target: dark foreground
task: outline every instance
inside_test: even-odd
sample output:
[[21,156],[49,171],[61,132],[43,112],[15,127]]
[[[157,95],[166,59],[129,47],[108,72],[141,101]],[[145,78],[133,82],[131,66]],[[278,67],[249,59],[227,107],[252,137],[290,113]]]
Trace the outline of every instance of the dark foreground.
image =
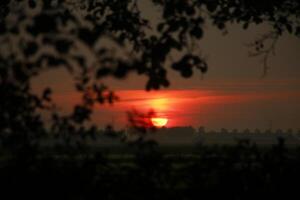
[[85,148],[71,147],[56,149],[56,153],[29,146],[18,152],[6,152],[2,151],[0,169],[0,181],[1,195],[7,199],[70,199],[74,200],[81,199],[140,199],[213,199],[289,199],[293,194],[297,194],[300,177],[300,148],[286,148],[283,141],[279,141],[278,145],[268,148],[259,148],[245,140],[234,146],[223,147],[219,146],[200,146],[190,153],[176,153],[172,154],[164,152],[154,142],[140,142],[130,145],[130,154],[112,154],[95,151]]

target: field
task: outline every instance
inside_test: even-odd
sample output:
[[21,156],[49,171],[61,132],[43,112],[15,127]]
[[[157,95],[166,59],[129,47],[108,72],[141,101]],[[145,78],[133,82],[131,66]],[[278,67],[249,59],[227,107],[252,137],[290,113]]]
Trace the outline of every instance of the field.
[[233,144],[214,144],[174,145],[160,145],[155,142],[141,140],[120,145],[106,146],[66,145],[56,146],[52,148],[40,146],[31,146],[25,145],[16,151],[1,151],[0,174],[0,185],[4,195],[9,195],[12,199],[21,197],[25,195],[33,199],[40,199],[41,195],[47,194],[44,199],[93,199],[99,197],[106,199],[190,199],[208,198],[217,199],[223,198],[238,199],[251,199],[259,197],[277,199],[285,199],[297,191],[297,183],[300,177],[300,149],[295,146],[285,146],[285,139],[279,139],[277,143],[270,145],[257,145],[247,140],[240,140]]

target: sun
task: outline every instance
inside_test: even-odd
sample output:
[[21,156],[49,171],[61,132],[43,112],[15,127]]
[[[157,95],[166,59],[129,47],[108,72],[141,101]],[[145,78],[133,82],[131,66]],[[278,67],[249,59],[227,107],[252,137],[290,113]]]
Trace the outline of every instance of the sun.
[[168,124],[168,120],[167,118],[159,117],[155,117],[151,118],[151,121],[154,126],[159,128],[162,127],[166,126],[167,122]]

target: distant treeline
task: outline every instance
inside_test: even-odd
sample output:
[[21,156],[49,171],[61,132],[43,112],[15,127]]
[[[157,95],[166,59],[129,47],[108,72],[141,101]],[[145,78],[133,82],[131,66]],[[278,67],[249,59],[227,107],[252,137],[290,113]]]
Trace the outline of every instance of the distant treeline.
[[[207,130],[205,127],[201,126],[200,127],[196,129],[191,126],[182,126],[178,127],[167,127],[159,128],[155,130],[149,132],[164,133],[175,133],[173,132],[180,133],[186,133],[207,134],[225,133],[238,134],[240,133],[243,134],[296,134],[300,135],[300,128],[299,130],[288,128],[290,129],[257,129],[259,128],[253,129],[230,129],[222,128],[219,130]],[[128,128],[123,131],[124,134],[129,134],[134,133],[137,131],[133,128]],[[105,132],[105,130],[102,131]]]
[[228,129],[222,128],[219,130],[214,130],[206,131],[204,127],[200,127],[197,132],[201,134],[205,134],[206,133],[210,134],[219,133],[224,133],[239,134],[237,133],[246,134],[296,134],[300,135],[300,128],[299,130],[287,129],[286,130],[280,129],[275,129],[277,130],[271,129],[263,129],[265,130],[257,129],[246,129],[242,130],[234,129]]

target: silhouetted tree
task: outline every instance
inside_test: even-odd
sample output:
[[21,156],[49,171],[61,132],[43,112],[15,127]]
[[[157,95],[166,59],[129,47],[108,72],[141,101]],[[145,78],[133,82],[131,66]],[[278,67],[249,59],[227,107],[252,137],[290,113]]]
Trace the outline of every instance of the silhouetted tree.
[[277,129],[276,132],[278,134],[282,134],[284,132],[280,129]]
[[205,134],[205,127],[204,126],[200,126],[198,129],[198,134],[203,135],[201,134]]
[[227,134],[228,132],[228,130],[224,128],[221,128],[220,133],[222,133]]
[[255,134],[261,134],[261,132],[257,127],[254,131]]
[[[173,167],[169,165],[166,159],[157,149],[157,145],[152,142],[136,143],[142,151],[136,152],[134,161],[125,164],[111,163],[100,153],[87,154],[83,141],[87,135],[93,136],[98,132],[98,128],[87,123],[96,103],[113,103],[119,98],[102,83],[103,78],[108,77],[123,79],[131,72],[148,77],[145,90],[156,90],[170,85],[167,75],[169,70],[174,70],[180,73],[183,78],[190,78],[195,70],[205,73],[208,67],[206,62],[196,51],[205,32],[204,28],[206,23],[211,23],[223,32],[227,32],[226,25],[230,23],[239,23],[245,30],[251,24],[269,23],[273,30],[257,40],[250,46],[254,48],[253,55],[263,55],[266,61],[280,36],[286,32],[300,37],[300,2],[295,0],[263,0],[259,1],[245,0],[152,0],[154,13],[160,18],[157,24],[146,18],[139,7],[142,1],[134,0],[42,0],[0,0],[0,153],[6,155],[1,157],[0,170],[0,185],[4,193],[14,196],[53,199],[92,199],[92,195],[98,195],[105,199],[121,198],[120,190],[125,188],[133,192],[122,198],[135,199],[159,199],[158,195],[163,193],[151,192],[148,188],[158,191],[158,187],[163,188],[189,188],[189,193],[181,192],[165,192],[166,197],[191,199],[201,190],[203,196],[210,195],[218,197],[225,193],[234,199],[239,199],[257,190],[255,181],[259,180],[262,187],[266,187],[275,192],[271,197],[282,196],[289,186],[294,187],[298,184],[281,184],[288,178],[299,180],[299,157],[287,157],[283,140],[269,152],[259,154],[249,141],[241,142],[237,147],[226,149],[217,147],[203,149],[196,161],[187,164],[175,163]],[[51,98],[52,88],[45,88],[41,95],[33,93],[30,80],[46,70],[64,68],[72,75],[76,89],[82,93],[82,101],[68,114],[61,114]],[[50,156],[52,150],[39,151],[42,139],[48,137],[47,132],[64,142],[62,146],[58,141],[55,156]],[[51,122],[43,120],[41,112],[51,112]],[[37,195],[38,190],[42,192],[43,196]],[[64,196],[57,196],[59,192],[63,192]],[[111,126],[108,131],[113,131]]]
[[230,132],[234,134],[238,133],[238,130],[237,129],[234,129]]
[[244,134],[248,134],[252,132],[247,128],[247,130],[246,128],[243,132]]
[[[285,31],[300,37],[299,12],[299,2],[292,0],[279,0],[271,1],[265,0],[258,2],[243,0],[207,0],[203,1],[161,0],[152,0],[153,6],[153,14],[160,16],[158,24],[152,23],[150,19],[145,18],[139,6],[142,2],[135,0],[116,1],[102,0],[72,0],[68,1],[56,0],[37,1],[33,0],[6,0],[1,2],[0,16],[1,66],[0,71],[1,96],[1,100],[7,103],[19,99],[22,103],[13,102],[9,105],[2,106],[2,114],[4,124],[1,128],[1,132],[12,128],[12,124],[5,121],[13,122],[15,118],[27,112],[36,123],[43,123],[35,113],[37,108],[54,110],[51,100],[51,90],[47,88],[42,96],[37,96],[30,91],[30,80],[41,72],[51,68],[65,68],[73,75],[76,88],[83,94],[82,104],[75,107],[72,115],[59,118],[57,114],[53,116],[53,121],[57,124],[54,128],[68,129],[75,124],[79,124],[79,130],[83,129],[82,125],[90,117],[92,108],[95,103],[111,103],[118,99],[114,93],[101,83],[103,77],[111,76],[120,79],[124,78],[132,71],[148,77],[146,85],[146,90],[157,89],[170,86],[166,71],[170,68],[177,71],[185,78],[191,77],[194,70],[199,70],[204,74],[207,70],[207,62],[192,48],[198,45],[204,33],[204,24],[210,22],[219,29],[227,32],[226,27],[228,23],[240,23],[245,30],[252,24],[269,23],[272,28],[271,33],[253,43],[256,50],[255,54],[268,56],[274,45],[264,46],[265,42],[270,39],[276,41]],[[110,48],[102,45],[107,42],[114,45],[118,52],[117,54]],[[180,56],[177,60],[172,59],[173,52],[178,52]],[[5,95],[5,90],[9,90],[10,95]],[[27,122],[24,118],[17,121]],[[18,110],[13,114],[13,108]],[[45,102],[49,103],[46,107]]]

